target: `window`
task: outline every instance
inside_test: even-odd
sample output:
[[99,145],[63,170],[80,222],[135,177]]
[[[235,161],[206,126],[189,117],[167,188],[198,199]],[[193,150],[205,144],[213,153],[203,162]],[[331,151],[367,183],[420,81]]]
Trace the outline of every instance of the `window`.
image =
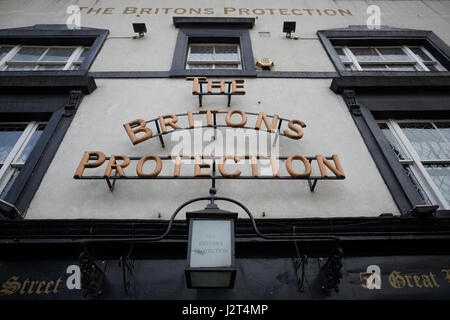
[[241,58],[239,44],[215,44],[190,44],[186,65],[186,69],[241,69]]
[[256,70],[249,31],[254,26],[255,18],[191,17],[173,17],[173,25],[179,29],[169,77],[202,76],[256,76]]
[[[330,87],[335,93],[341,94],[356,125],[376,165],[400,212],[406,215],[418,213],[414,209],[418,205],[428,204],[439,205],[436,215],[450,215],[449,169],[450,165],[448,126],[450,120],[449,89],[450,47],[432,31],[395,28],[385,26],[372,30],[364,25],[335,29],[321,30],[317,32],[319,38],[335,67],[338,74],[333,80]],[[422,153],[419,148],[433,150],[434,153]],[[385,120],[387,119],[411,119],[409,120]],[[427,121],[423,119],[435,119]]]
[[361,71],[447,71],[424,47],[411,47],[407,46],[391,47],[355,47],[343,46],[341,47],[335,47],[336,52],[344,65],[346,70]]
[[[426,72],[447,72],[450,68],[450,47],[432,31],[396,28],[382,26],[378,29],[370,29],[365,25],[353,25],[345,28],[319,30],[317,34],[323,46],[340,75],[345,76],[366,76],[374,73],[378,75],[379,71],[390,72],[402,72],[401,76],[406,76],[403,72],[409,72],[408,77],[413,77]],[[353,71],[360,71],[359,74]]]
[[407,121],[385,120],[386,121],[378,121],[379,126],[401,164],[414,185],[417,191],[425,203],[430,204],[436,204],[440,205],[440,209],[450,209],[450,121],[419,121],[415,120],[411,121]]
[[0,218],[23,219],[32,200],[73,118],[84,95],[90,93],[96,89],[95,81],[88,71],[106,39],[109,30],[89,28],[69,29],[66,24],[56,25],[38,25],[18,28],[0,29],[0,72],[0,99]]
[[15,46],[6,46],[0,46],[0,71],[16,71],[69,70],[77,70],[89,54],[90,47],[74,46],[53,46],[49,47],[39,46],[23,46],[19,45]]
[[11,187],[21,170],[30,154],[40,137],[45,127],[45,123],[33,122],[27,123],[0,123],[0,199],[3,199]]

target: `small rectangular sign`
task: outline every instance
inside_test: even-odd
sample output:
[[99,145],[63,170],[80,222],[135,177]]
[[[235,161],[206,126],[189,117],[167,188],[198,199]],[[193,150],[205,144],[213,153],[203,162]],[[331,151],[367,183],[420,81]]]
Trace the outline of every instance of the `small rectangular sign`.
[[202,267],[231,267],[232,262],[231,241],[231,220],[197,220],[193,219],[191,222],[192,224],[192,228],[191,232],[192,236],[191,248],[190,265],[191,268]]

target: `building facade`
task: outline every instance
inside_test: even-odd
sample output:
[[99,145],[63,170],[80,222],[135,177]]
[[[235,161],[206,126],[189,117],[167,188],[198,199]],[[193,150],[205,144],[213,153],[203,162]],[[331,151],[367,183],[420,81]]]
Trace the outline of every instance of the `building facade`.
[[[38,1],[5,1],[0,4],[0,195],[2,257],[0,264],[0,299],[345,299],[448,298],[450,291],[449,219],[450,196],[450,4],[446,1],[373,1],[370,6],[364,1],[281,1],[275,5],[267,1],[237,3],[233,1],[193,2],[100,1]],[[228,288],[199,288],[190,269],[199,259],[206,263],[206,281],[221,287],[221,280],[213,280],[218,265],[233,270]],[[218,240],[225,229],[206,224],[224,211],[238,214],[229,232],[231,247]],[[193,221],[198,217],[206,225],[196,231]],[[212,262],[230,254],[230,262]],[[203,232],[207,240],[195,238]]]

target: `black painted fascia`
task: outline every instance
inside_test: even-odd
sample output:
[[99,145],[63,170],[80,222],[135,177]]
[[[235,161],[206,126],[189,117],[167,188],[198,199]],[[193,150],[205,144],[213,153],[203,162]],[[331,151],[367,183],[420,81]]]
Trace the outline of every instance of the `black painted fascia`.
[[356,76],[354,72],[334,78],[330,88],[336,93],[341,93],[346,89],[351,89],[355,90],[362,89],[369,89],[378,90],[408,88],[411,90],[416,90],[420,88],[422,90],[431,89],[435,90],[437,89],[448,90],[450,93],[450,72],[441,72],[413,73],[413,74],[404,72],[393,75],[392,73],[384,72],[360,72]]
[[0,93],[9,93],[17,91],[22,91],[26,90],[27,93],[34,91],[56,92],[76,90],[80,90],[84,93],[91,93],[96,89],[96,85],[94,77],[88,75],[87,71],[43,71],[23,72],[0,72]]
[[[387,254],[387,255],[449,253],[450,231],[450,218],[431,217],[423,218],[387,215],[378,217],[338,218],[278,219],[259,219],[255,221],[259,231],[265,234],[279,235],[280,239],[267,240],[257,237],[250,220],[246,219],[238,219],[236,226],[236,248],[239,256],[264,256],[273,258],[279,256],[291,256],[294,249],[293,240],[285,237],[294,235],[292,231],[294,226],[296,234],[312,238],[297,241],[308,255],[317,254],[334,246],[336,242],[313,239],[314,237],[331,235],[340,239],[340,245],[347,256]],[[78,254],[87,243],[101,256],[116,256],[122,251],[129,251],[129,243],[133,243],[135,256],[176,256],[185,257],[188,232],[186,221],[175,221],[168,236],[160,241],[153,242],[144,239],[162,235],[167,229],[168,221],[154,220],[116,220],[112,219],[40,220],[0,220],[0,246],[7,257],[9,253],[15,256],[20,252],[40,256],[57,252],[59,258],[68,255]]]

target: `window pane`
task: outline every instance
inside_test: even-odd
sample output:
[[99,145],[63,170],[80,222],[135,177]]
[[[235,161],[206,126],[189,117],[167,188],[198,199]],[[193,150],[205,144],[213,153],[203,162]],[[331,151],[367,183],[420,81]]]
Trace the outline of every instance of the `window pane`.
[[233,46],[216,46],[215,49],[215,60],[220,61],[239,61],[238,50],[236,45],[231,45]]
[[75,49],[73,48],[50,48],[43,58],[42,61],[67,61],[73,53]]
[[0,61],[11,49],[11,47],[0,47]]
[[426,170],[431,177],[433,181],[438,188],[445,199],[450,205],[450,164],[444,164],[442,165],[425,165]]
[[90,51],[90,48],[84,48],[82,53],[77,60],[77,62],[82,63],[87,57]]
[[433,64],[427,64],[426,67],[431,71],[441,71]]
[[410,65],[394,64],[389,64],[388,67],[390,71],[417,71],[417,70],[414,65]]
[[213,64],[189,64],[189,69],[213,69]]
[[406,153],[400,145],[390,129],[389,128],[386,123],[379,123],[379,126],[390,145],[390,146],[396,155],[399,160],[408,160],[409,158]]
[[24,163],[27,159],[37,142],[41,136],[44,129],[45,125],[42,124],[38,126],[38,127],[31,137],[21,154],[19,158],[14,161],[17,163]]
[[383,71],[388,70],[386,65],[360,65],[363,70],[366,71]]
[[239,69],[239,65],[237,64],[216,64],[215,67],[217,69]]
[[63,70],[64,68],[64,66],[62,65],[41,65],[39,66],[38,66],[37,70]]
[[11,60],[12,61],[37,61],[47,48],[43,47],[22,47],[19,51]]
[[445,142],[436,129],[429,123],[399,123],[399,125],[403,131],[422,160],[443,159],[450,158],[450,149],[449,145]]
[[22,134],[26,127],[26,125],[22,125],[0,125],[0,162],[3,163],[12,149],[19,138]]
[[383,61],[383,60],[379,54],[372,48],[351,48],[352,53],[356,56],[357,60],[362,62],[377,61]]
[[20,168],[15,168],[14,171],[13,175],[11,177],[3,190],[1,191],[0,195],[0,199],[4,199],[6,195],[11,188],[11,187],[16,179],[20,172]]
[[432,61],[431,57],[422,50],[422,48],[416,47],[412,47],[410,48],[416,56],[418,56],[419,59],[425,62],[429,62]]
[[10,66],[12,65],[8,66],[7,67],[6,71],[32,71],[34,70],[36,66],[35,65],[17,66]]
[[346,62],[350,62],[350,60],[345,53],[343,49],[344,48],[335,48],[336,52],[339,56],[339,59],[340,57],[341,61]]
[[201,46],[191,45],[191,50],[189,59],[191,60],[189,61],[212,61],[213,59],[213,46]]
[[405,166],[404,169],[407,175],[411,180],[415,188],[419,195],[423,200],[424,204],[431,204],[431,202],[423,189],[420,185],[417,179],[414,175],[412,171],[409,166]]
[[384,47],[386,48],[377,48],[386,61],[411,61],[412,59],[400,48],[388,48]]
[[439,129],[440,133],[446,138],[449,143],[450,141],[450,123],[435,123],[435,124]]

